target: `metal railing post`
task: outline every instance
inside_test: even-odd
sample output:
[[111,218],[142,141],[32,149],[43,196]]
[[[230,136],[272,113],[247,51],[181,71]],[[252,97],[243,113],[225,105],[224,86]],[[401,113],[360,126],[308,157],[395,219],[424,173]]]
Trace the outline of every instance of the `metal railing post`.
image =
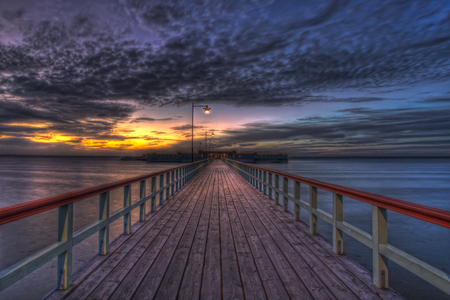
[[[140,206],[140,221],[143,222],[146,220],[146,202],[143,202]],[[145,198],[146,196],[146,180],[142,180],[141,182],[140,180],[140,199]]]
[[342,222],[343,220],[343,196],[335,193],[333,193],[333,251],[337,254],[342,254],[344,253],[343,248],[343,236],[342,231],[337,228],[337,222]]
[[166,175],[166,185],[167,189],[166,187],[165,200],[167,200],[170,196],[170,187],[171,189],[170,182],[170,173],[172,172],[167,172]]
[[67,289],[71,285],[72,281],[72,270],[73,232],[73,203],[72,203],[58,207],[58,242],[67,242],[67,246],[66,251],[59,255],[57,261],[57,289]]
[[288,210],[288,178],[284,177],[283,178],[283,194],[284,192],[283,199],[283,209],[286,213]]
[[109,251],[109,223],[110,201],[110,192],[106,192],[99,195],[99,220],[105,220],[106,224],[104,228],[100,229],[99,234],[99,255],[106,255]]
[[388,259],[379,253],[379,244],[388,244],[387,217],[387,210],[376,206],[372,204],[372,236],[373,268],[373,284],[379,288],[385,289],[389,288],[388,271]]
[[[294,183],[294,198],[300,202],[300,182],[296,181]],[[294,205],[294,218],[296,221],[300,221],[300,205],[296,203]]]
[[[126,235],[131,233],[131,212],[127,212],[123,217],[124,227],[123,233],[126,234]],[[124,198],[123,196],[124,204],[124,208],[130,207],[131,203],[131,185],[127,185],[125,186],[124,187]]]
[[310,185],[309,190],[309,195],[310,215],[310,233],[314,235],[318,233],[317,224],[317,219],[318,217],[314,214],[313,213],[313,209],[317,210],[317,188]]

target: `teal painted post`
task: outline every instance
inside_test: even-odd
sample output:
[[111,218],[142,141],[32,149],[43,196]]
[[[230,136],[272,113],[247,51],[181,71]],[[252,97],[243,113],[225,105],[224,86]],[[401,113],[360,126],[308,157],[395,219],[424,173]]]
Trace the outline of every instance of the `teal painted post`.
[[279,175],[275,175],[275,204],[278,205],[279,203]]
[[[140,205],[140,220],[141,222],[145,222],[146,218],[146,201]],[[142,199],[146,197],[146,180],[142,180],[141,182],[140,180],[140,199]]]
[[272,173],[268,173],[269,186],[269,190],[268,195],[269,193],[269,199],[272,200],[273,200],[273,193],[272,189],[273,183],[273,175]]
[[263,180],[262,171],[263,170],[259,170],[259,191],[262,192],[263,192],[263,185],[261,181]]
[[110,192],[106,192],[99,195],[99,220],[105,220],[106,222],[105,227],[99,230],[99,255],[106,255],[109,251],[109,223],[110,201]]
[[175,185],[174,181],[175,171],[171,171],[170,174],[171,172],[171,195],[173,195],[175,191]]
[[160,200],[159,204],[162,205],[164,200],[163,201],[164,194],[163,196],[164,190],[161,189],[164,187],[164,174],[162,174],[161,176],[160,174],[159,183],[159,187],[161,191],[160,193],[159,202]]
[[67,247],[66,251],[58,256],[57,263],[57,289],[67,289],[71,285],[72,281],[72,262],[73,240],[72,242],[73,234],[73,204],[71,203],[66,205],[60,206],[58,209],[58,241],[63,242],[67,242]]
[[[131,203],[131,185],[126,185],[128,186],[124,186],[124,193],[123,198],[124,208],[126,208],[130,207]],[[131,212],[129,212],[125,214],[123,218],[124,226],[123,232],[126,236],[127,235],[131,233]]]
[[[300,182],[296,181],[294,183],[294,198],[298,201],[300,202]],[[300,205],[298,204],[294,204],[294,218],[296,221],[300,221]]]
[[[151,180],[151,192],[152,194],[156,192],[156,177],[152,177]],[[153,212],[155,211],[156,201],[156,196],[153,196],[151,200],[151,212]]]
[[263,175],[264,186],[263,189],[264,195],[268,196],[267,195],[267,172],[265,171],[264,170]]
[[166,175],[166,187],[167,187],[166,191],[166,195],[165,200],[167,200],[170,196],[170,173],[172,172],[167,172]]
[[283,200],[283,209],[286,213],[288,210],[288,196],[287,198],[288,192],[288,178],[284,177],[283,178],[283,195],[284,193]]
[[313,209],[317,209],[317,187],[310,186],[309,189],[310,199],[309,197],[310,213],[310,233],[314,235],[318,233],[317,225],[318,219],[318,218],[312,211]]
[[333,193],[333,251],[337,254],[342,254],[344,253],[343,236],[342,231],[337,228],[337,222],[341,221],[342,223],[343,219],[343,196],[335,193]]

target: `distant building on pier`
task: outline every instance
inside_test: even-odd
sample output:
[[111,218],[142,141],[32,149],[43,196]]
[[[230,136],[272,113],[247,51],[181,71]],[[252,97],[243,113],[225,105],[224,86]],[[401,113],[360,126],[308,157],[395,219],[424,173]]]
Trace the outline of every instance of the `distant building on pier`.
[[[289,157],[288,154],[280,153],[259,153],[255,151],[247,152],[239,152],[235,149],[227,150],[207,150],[199,149],[197,153],[194,153],[194,161],[201,160],[208,158],[226,158],[242,162],[252,163],[263,162],[272,162],[281,163],[288,162]],[[191,152],[186,152],[178,151],[175,153],[148,153],[146,156],[148,162],[191,162]]]

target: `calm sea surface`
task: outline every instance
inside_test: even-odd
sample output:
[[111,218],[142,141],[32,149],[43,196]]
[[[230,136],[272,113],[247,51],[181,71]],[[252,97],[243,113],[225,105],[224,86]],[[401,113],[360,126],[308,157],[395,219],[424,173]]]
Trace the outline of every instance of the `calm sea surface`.
[[[348,159],[323,158],[319,159],[292,159],[286,164],[259,164],[257,165],[306,177],[396,198],[450,211],[450,159],[412,158],[380,158]],[[140,161],[119,161],[117,157],[56,157],[0,156],[0,208],[92,186],[148,173],[178,165],[174,163],[148,163]],[[389,243],[426,262],[450,274],[450,230],[392,212],[388,212]],[[57,209],[0,226],[0,271],[55,242],[56,236]],[[56,285],[55,259],[43,267],[7,289],[0,294],[0,299],[39,299]],[[390,285],[408,299],[450,299],[447,295],[391,262],[389,266]],[[344,198],[344,217],[346,221],[370,233],[371,229],[371,206],[351,199]],[[74,203],[74,231],[82,228],[98,218],[98,196]],[[97,233],[74,247],[73,269],[76,270],[96,254],[98,239]],[[371,270],[371,250],[349,237],[344,235],[344,251],[366,268]],[[319,191],[319,208],[331,213],[332,206],[331,193]],[[122,189],[111,192],[111,213],[123,206]],[[122,220],[112,223],[110,242],[119,235],[122,229]],[[331,241],[331,226],[319,221],[319,233]],[[135,202],[138,197],[138,187],[136,183],[132,188],[132,198]],[[301,186],[302,200],[308,200],[307,186]],[[301,217],[304,222],[309,222],[307,213],[302,211]],[[132,216],[134,223],[138,218],[138,208]]]

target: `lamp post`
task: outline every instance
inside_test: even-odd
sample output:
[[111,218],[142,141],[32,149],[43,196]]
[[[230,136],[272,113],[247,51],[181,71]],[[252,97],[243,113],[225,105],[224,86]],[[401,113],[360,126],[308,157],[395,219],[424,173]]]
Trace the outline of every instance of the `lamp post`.
[[199,107],[203,108],[204,112],[204,113],[209,114],[211,108],[208,107],[208,105],[195,105],[195,103],[192,103],[192,135],[191,152],[191,162],[194,162],[194,151],[193,153],[194,145],[193,139],[194,135],[194,107]]

